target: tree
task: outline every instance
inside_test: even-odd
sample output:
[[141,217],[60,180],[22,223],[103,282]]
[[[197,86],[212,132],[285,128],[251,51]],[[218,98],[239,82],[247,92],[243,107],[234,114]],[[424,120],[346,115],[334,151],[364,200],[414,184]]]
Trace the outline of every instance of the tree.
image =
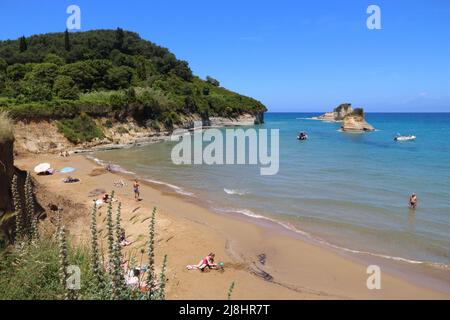
[[73,63],[64,65],[60,69],[60,74],[68,76],[75,82],[80,89],[85,90],[91,90],[95,76],[96,71],[90,66],[88,62],[84,61],[80,61]]
[[189,67],[188,63],[185,61],[178,61],[174,67],[173,66],[172,72],[181,78],[186,81],[191,81],[192,77],[192,72]]
[[28,47],[27,44],[26,39],[23,35],[19,40],[19,51],[22,52],[26,51]]
[[73,80],[69,76],[61,75],[55,79],[55,80],[53,88],[54,93],[60,98],[63,99],[73,100],[78,99],[79,93],[79,91]]
[[56,64],[52,63],[40,63],[42,64],[37,64],[33,66],[33,68],[31,72],[28,76],[34,79],[35,81],[47,84],[52,87],[54,80],[58,73],[58,67]]
[[6,73],[6,70],[8,66],[7,62],[4,59],[0,58],[0,74],[3,73],[7,74]]
[[51,88],[48,84],[38,81],[31,78],[21,82],[21,86],[20,91],[29,101],[48,101],[52,99],[52,93]]
[[17,82],[25,77],[26,73],[30,72],[32,69],[31,65],[28,65],[17,63],[7,67],[6,74],[7,72],[7,79],[13,82]]
[[220,82],[217,80],[209,76],[206,77],[206,82],[207,82],[213,85],[218,87],[220,86]]
[[118,66],[114,66],[108,70],[106,77],[106,83],[108,87],[109,88],[114,90],[122,88],[128,88],[130,84],[133,73],[133,69],[129,67],[124,66],[116,67]]
[[66,51],[70,51],[71,49],[70,39],[68,30],[66,29],[64,33],[64,47]]
[[124,37],[124,33],[123,29],[119,28],[117,28],[115,32],[115,41],[114,48],[118,50],[122,50],[123,49]]
[[61,66],[65,64],[65,62],[63,58],[55,54],[51,53],[50,53],[46,55],[44,59],[44,62],[48,63],[52,63],[56,65]]

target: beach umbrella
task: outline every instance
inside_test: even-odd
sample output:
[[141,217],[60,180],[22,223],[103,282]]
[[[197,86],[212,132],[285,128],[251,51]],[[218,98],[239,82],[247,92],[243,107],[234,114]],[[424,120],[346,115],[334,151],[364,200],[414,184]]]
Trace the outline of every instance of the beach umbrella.
[[41,163],[35,167],[34,170],[36,173],[40,173],[48,171],[50,168],[51,167],[49,163]]
[[62,169],[61,168],[60,173],[70,173],[75,171],[75,168],[70,167],[66,167]]

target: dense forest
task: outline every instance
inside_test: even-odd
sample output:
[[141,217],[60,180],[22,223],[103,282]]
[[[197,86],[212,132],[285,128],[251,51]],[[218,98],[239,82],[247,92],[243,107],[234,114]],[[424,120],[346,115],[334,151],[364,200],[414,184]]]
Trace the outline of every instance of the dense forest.
[[256,100],[230,91],[220,86],[220,82],[209,76],[204,80],[194,76],[186,61],[179,60],[168,50],[142,38],[136,33],[123,30],[119,28],[115,30],[95,30],[84,32],[67,32],[42,34],[12,40],[0,41],[0,109],[7,110],[14,119],[57,119],[62,121],[79,117],[81,113],[85,117],[107,116],[122,120],[130,115],[144,125],[163,126],[169,129],[180,123],[182,115],[197,114],[205,118],[212,116],[235,116],[245,113],[256,114],[266,111],[265,106]]

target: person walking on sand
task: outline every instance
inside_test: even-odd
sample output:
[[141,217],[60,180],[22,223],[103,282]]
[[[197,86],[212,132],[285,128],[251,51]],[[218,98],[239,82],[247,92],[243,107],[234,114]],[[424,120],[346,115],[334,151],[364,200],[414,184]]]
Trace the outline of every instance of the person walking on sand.
[[135,199],[135,200],[139,200],[140,196],[140,194],[139,187],[140,187],[139,183],[137,179],[135,179],[133,184],[133,188]]
[[410,203],[410,208],[412,209],[416,209],[417,203],[417,196],[414,192],[410,197],[409,201]]

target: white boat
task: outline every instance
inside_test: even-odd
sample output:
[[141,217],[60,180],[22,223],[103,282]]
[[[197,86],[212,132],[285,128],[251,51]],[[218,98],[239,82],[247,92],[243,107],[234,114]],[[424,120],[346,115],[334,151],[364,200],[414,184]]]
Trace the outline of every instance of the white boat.
[[406,136],[402,136],[400,135],[394,138],[395,141],[411,141],[416,140],[416,136],[412,135]]

